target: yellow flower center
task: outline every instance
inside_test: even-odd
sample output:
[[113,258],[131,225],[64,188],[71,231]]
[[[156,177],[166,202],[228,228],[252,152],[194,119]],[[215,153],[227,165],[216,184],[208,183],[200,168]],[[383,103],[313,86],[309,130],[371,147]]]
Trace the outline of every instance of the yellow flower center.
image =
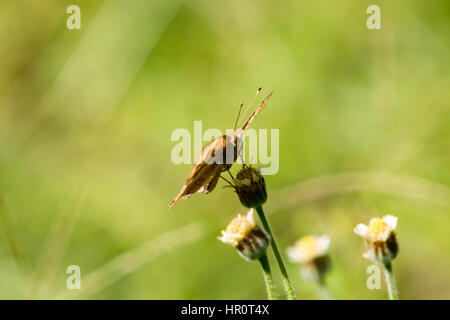
[[312,257],[316,256],[316,255],[318,251],[317,238],[313,236],[305,236],[298,242],[297,247],[302,250],[305,254],[306,255]]
[[252,221],[246,217],[238,216],[231,221],[227,227],[226,230],[227,233],[235,235],[240,235],[244,237],[253,229],[255,225],[254,221]]
[[372,239],[377,240],[383,237],[388,231],[389,226],[382,219],[376,218],[371,219],[371,220],[369,224],[367,233]]

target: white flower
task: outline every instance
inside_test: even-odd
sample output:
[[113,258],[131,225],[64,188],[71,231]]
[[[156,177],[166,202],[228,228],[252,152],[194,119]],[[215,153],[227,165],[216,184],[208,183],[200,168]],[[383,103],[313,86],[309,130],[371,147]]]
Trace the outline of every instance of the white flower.
[[362,224],[358,224],[354,229],[354,233],[362,237],[366,240],[366,246],[368,250],[362,256],[377,263],[385,264],[390,262],[394,258],[395,258],[398,252],[398,244],[396,238],[395,231],[397,227],[398,218],[392,215],[387,215],[382,218],[372,218],[368,225]]
[[387,215],[382,218],[372,218],[369,223],[369,225],[359,224],[354,228],[354,232],[358,235],[362,237],[371,242],[376,242],[380,241],[385,242],[389,237],[395,230],[397,226],[397,217],[391,215]]
[[230,222],[227,227],[226,230],[222,231],[222,236],[217,239],[236,248],[239,254],[246,260],[253,260],[258,258],[265,254],[268,244],[269,246],[270,239],[269,235],[263,231],[256,225],[254,215],[254,209],[250,209],[246,217],[239,215]]
[[331,241],[329,235],[323,235],[321,236],[305,236],[300,239],[292,246],[287,249],[287,254],[289,258],[292,262],[305,264],[311,262],[317,258],[321,257],[326,255]]
[[221,232],[222,236],[217,238],[222,242],[233,246],[237,246],[241,240],[245,238],[256,225],[254,215],[254,209],[251,209],[246,216],[241,216],[240,214],[230,222],[225,230]]

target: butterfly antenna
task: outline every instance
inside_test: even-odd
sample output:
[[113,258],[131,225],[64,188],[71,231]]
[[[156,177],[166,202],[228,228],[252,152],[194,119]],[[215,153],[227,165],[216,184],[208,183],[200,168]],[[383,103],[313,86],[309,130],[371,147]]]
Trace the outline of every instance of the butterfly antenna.
[[243,105],[242,101],[240,104],[238,115],[236,119],[233,131],[235,131],[238,123],[239,118]]
[[261,85],[260,87],[258,87],[256,92],[254,96],[251,101],[247,107],[245,111],[242,115],[238,122],[240,123],[243,119],[251,106],[254,102],[256,98],[261,91],[262,89]]

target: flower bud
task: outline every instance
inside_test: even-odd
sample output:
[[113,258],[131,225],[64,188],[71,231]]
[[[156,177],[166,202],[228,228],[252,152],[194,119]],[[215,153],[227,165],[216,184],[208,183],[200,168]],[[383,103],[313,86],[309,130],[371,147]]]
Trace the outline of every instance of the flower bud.
[[262,175],[259,170],[243,165],[243,169],[239,172],[234,180],[234,188],[239,197],[241,204],[248,208],[256,208],[260,206],[265,203],[267,199],[267,195],[265,181]]
[[246,216],[239,215],[230,222],[227,227],[226,230],[222,231],[222,236],[217,238],[224,243],[231,245],[236,248],[239,254],[246,260],[253,260],[258,258],[265,254],[270,238],[268,234],[260,229],[255,223],[254,212],[252,208]]
[[387,215],[382,218],[374,218],[370,220],[369,225],[359,224],[354,228],[354,232],[365,239],[366,241],[367,252],[363,254],[364,257],[376,263],[384,264],[390,263],[397,255],[399,248],[396,238],[395,231],[397,224],[397,217],[391,215]]

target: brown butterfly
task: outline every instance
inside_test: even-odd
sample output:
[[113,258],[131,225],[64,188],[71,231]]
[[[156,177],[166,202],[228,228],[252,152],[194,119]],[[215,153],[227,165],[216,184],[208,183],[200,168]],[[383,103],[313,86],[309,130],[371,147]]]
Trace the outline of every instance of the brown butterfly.
[[[242,146],[240,142],[243,133],[267,103],[272,94],[271,92],[259,105],[244,123],[241,127],[236,130],[237,118],[233,134],[227,135],[223,135],[218,137],[203,148],[186,182],[179,193],[170,204],[169,210],[177,203],[180,198],[187,199],[193,194],[197,192],[209,193],[215,188],[222,172],[229,170],[232,165],[236,160]],[[259,87],[255,96],[263,89]],[[238,116],[239,117],[242,106],[241,104]]]

